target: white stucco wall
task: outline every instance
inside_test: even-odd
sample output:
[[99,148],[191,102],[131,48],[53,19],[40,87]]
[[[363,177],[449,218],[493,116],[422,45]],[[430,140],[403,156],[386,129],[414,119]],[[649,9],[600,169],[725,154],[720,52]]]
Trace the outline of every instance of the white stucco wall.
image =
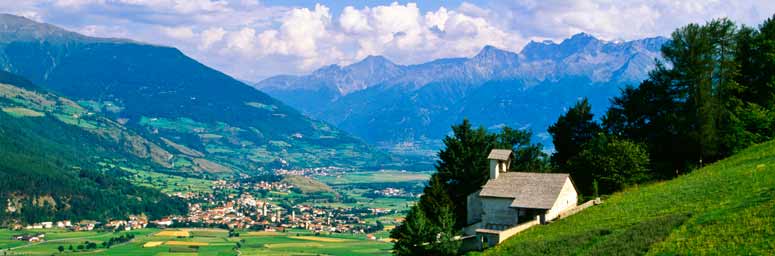
[[497,179],[499,175],[498,169],[497,166],[497,162],[498,161],[490,159],[492,160],[489,160],[489,178],[490,180]]
[[551,220],[556,218],[560,212],[564,211],[577,206],[578,198],[577,192],[574,187],[570,179],[566,179],[566,180],[560,193],[552,208],[547,212],[546,217],[546,221]]
[[518,213],[517,209],[509,207],[514,199],[504,198],[496,198],[484,197],[481,198],[483,215],[482,213],[482,221],[485,225],[490,224],[507,225],[512,226],[518,224]]

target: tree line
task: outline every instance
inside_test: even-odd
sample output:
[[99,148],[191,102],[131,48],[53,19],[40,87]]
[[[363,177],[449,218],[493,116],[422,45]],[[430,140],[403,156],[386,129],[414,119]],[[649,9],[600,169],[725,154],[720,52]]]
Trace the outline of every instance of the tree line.
[[655,69],[637,86],[626,86],[601,118],[595,118],[592,107],[586,99],[579,100],[548,129],[556,150],[550,157],[541,151],[542,145],[530,143],[531,132],[504,127],[500,133],[489,133],[483,128],[474,129],[467,120],[452,127],[453,134],[444,139],[445,148],[439,152],[436,168],[418,203],[410,209],[404,222],[390,233],[395,240],[394,253],[398,255],[454,255],[459,253],[461,229],[466,223],[466,196],[478,190],[488,179],[487,155],[492,148],[510,149],[514,151],[510,171],[551,172],[569,173],[582,198],[611,193],[639,183],[669,179],[731,155],[753,144],[769,141],[775,137],[775,21],[772,17],[755,28],[737,24],[727,19],[718,19],[702,24],[690,24],[673,31],[671,38],[662,48],[662,59],[658,59]]
[[587,195],[598,192],[595,188],[599,187],[601,193],[610,193],[630,185],[653,180],[669,179],[731,155],[751,145],[771,140],[775,137],[775,20],[769,18],[756,28],[738,25],[727,19],[717,19],[703,25],[691,24],[673,31],[670,40],[662,48],[662,60],[658,60],[656,67],[638,87],[630,86],[623,89],[621,95],[612,99],[612,105],[600,121],[594,119],[587,100],[580,101],[549,128],[557,151],[550,160],[558,170],[570,173],[579,189]]

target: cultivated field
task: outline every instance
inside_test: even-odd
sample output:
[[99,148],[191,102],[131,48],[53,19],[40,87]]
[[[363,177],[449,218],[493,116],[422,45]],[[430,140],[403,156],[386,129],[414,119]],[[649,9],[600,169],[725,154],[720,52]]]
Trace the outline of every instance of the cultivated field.
[[167,237],[186,237],[190,235],[191,234],[187,231],[183,230],[164,230],[154,234],[154,236]]
[[[242,236],[229,238],[227,230],[215,229],[192,229],[170,230],[147,229],[125,232],[73,232],[53,229],[37,231],[46,233],[47,241],[40,243],[31,243],[10,240],[11,236],[27,232],[21,231],[0,230],[0,255],[37,255],[59,255],[57,247],[62,246],[66,249],[62,255],[108,255],[131,256],[150,256],[169,255],[173,256],[196,255],[353,255],[389,255],[392,244],[384,242],[367,240],[364,236],[343,235],[317,236],[304,230],[290,231],[285,233],[273,232],[255,232],[241,231]],[[99,244],[105,241],[131,232],[135,237],[132,241],[106,248],[100,245],[95,249],[87,250],[79,250],[76,246],[91,242]],[[74,252],[68,249],[70,245],[74,247]]]

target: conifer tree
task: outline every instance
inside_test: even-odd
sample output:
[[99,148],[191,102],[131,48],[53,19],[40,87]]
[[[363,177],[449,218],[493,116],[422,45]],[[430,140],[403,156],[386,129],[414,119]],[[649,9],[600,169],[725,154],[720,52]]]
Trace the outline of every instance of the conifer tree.
[[562,171],[568,171],[563,169],[568,160],[579,153],[583,145],[590,140],[601,131],[600,125],[593,120],[594,116],[591,109],[588,99],[585,98],[579,101],[564,114],[559,117],[556,123],[552,125],[548,128],[548,132],[552,135],[555,152],[551,158],[551,162]]

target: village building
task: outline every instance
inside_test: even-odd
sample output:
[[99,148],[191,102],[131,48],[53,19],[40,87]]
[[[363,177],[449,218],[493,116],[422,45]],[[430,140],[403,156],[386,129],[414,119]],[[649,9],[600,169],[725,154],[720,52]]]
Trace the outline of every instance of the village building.
[[481,189],[467,196],[467,226],[464,230],[466,247],[480,249],[483,244],[494,246],[520,231],[537,224],[544,224],[556,218],[562,213],[576,207],[578,199],[577,192],[568,174],[554,173],[508,172],[512,155],[512,150],[495,149],[488,155],[489,165],[489,179]]
[[166,217],[159,220],[153,221],[151,222],[153,223],[160,227],[165,227],[170,226],[173,224],[173,220],[167,217]]
[[56,224],[57,228],[68,228],[72,226],[72,224],[70,220],[63,220],[61,221],[57,221]]
[[31,234],[17,235],[12,236],[12,239],[15,240],[31,242],[42,242],[45,237],[45,233],[39,233],[35,234]]

